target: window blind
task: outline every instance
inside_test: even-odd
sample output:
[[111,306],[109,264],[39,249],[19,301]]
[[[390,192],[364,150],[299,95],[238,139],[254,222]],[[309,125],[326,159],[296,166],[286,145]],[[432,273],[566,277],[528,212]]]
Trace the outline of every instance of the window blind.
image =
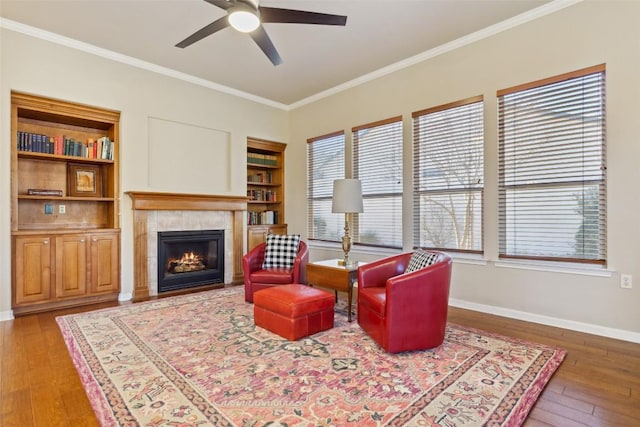
[[344,131],[309,139],[307,146],[307,186],[308,238],[317,240],[334,241],[340,241],[344,232],[344,215],[331,212],[333,185],[334,179],[341,179],[345,177],[345,138]]
[[483,97],[479,96],[413,113],[414,185],[413,193],[414,221],[414,242],[417,246],[451,251],[482,252],[484,158],[483,153],[484,144]]
[[501,258],[527,258],[547,260],[604,264],[606,259],[606,179],[605,144],[605,65],[597,66],[498,92],[499,126],[499,254]]
[[403,181],[402,172],[403,163],[402,154],[402,117],[398,116],[385,120],[352,128],[353,158],[353,178],[360,179],[362,184],[364,212],[353,216],[352,235],[354,243],[385,247],[402,248],[402,186]]

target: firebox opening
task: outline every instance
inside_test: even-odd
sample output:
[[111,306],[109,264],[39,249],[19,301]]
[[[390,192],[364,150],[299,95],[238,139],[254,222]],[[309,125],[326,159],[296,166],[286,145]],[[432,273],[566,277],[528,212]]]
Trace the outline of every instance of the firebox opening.
[[158,293],[162,292],[199,286],[215,284],[224,284],[224,230],[194,230],[192,231],[180,231],[158,232]]

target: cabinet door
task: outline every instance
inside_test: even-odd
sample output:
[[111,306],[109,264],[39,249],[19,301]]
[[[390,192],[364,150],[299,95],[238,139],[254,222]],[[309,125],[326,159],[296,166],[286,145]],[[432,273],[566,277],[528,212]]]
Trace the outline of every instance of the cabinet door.
[[51,249],[50,238],[47,236],[32,236],[28,237],[16,237],[15,242],[15,280],[14,299],[16,307],[23,304],[49,300],[51,296]]
[[267,226],[250,226],[247,230],[247,251],[249,251],[259,244],[265,241],[268,228]]
[[266,235],[270,233],[273,234],[280,234],[282,235],[287,234],[287,224],[280,224],[278,225],[271,225],[249,226],[247,232],[248,248],[247,250],[249,251],[259,244],[266,241]]
[[87,291],[88,239],[87,235],[65,235],[56,237],[56,297],[61,298],[86,295]]
[[97,234],[91,236],[91,293],[98,293],[115,292],[119,291],[119,234]]

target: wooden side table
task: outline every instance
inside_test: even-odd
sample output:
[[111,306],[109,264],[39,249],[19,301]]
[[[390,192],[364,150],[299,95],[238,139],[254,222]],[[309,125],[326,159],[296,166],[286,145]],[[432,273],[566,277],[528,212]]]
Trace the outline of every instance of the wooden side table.
[[347,269],[344,265],[340,265],[338,259],[331,259],[322,261],[308,262],[306,271],[307,279],[307,283],[311,286],[316,286],[335,290],[337,301],[337,291],[346,292],[348,297],[348,321],[352,322],[352,305],[353,285],[357,278],[357,266],[365,264],[361,262],[356,263],[355,267]]

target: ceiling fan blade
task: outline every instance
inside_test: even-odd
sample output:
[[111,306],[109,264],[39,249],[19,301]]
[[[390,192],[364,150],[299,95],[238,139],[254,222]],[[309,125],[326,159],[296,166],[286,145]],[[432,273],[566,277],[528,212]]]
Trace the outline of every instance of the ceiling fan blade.
[[250,33],[249,34],[252,38],[274,65],[278,65],[283,62],[276,49],[263,27],[261,24],[257,29]]
[[174,46],[184,48],[210,35],[227,27],[228,23],[227,16],[224,16],[199,30],[193,34]]
[[305,11],[267,7],[259,6],[261,23],[292,23],[309,24],[332,25],[337,25],[342,26],[346,25],[347,16],[329,14]]
[[233,3],[226,0],[205,0],[205,1],[222,9],[226,10],[232,6],[233,6]]

